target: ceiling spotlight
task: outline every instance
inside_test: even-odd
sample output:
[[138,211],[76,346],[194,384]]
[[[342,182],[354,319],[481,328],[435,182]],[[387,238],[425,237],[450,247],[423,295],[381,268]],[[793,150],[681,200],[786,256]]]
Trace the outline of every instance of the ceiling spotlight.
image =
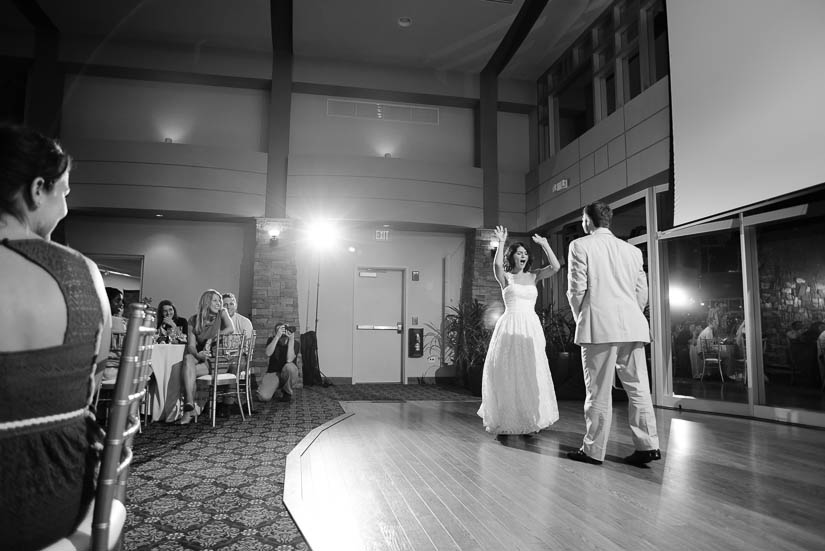
[[165,216],[162,214],[157,214],[154,216],[159,218]]
[[407,28],[411,26],[412,24],[412,18],[410,17],[399,17],[398,20],[398,26],[402,28]]
[[353,246],[349,246],[347,250],[351,253],[355,253],[356,252],[356,248]]

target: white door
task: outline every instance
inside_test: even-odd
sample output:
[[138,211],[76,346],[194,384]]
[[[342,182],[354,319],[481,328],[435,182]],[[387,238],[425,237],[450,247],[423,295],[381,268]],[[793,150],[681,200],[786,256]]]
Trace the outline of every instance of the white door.
[[365,268],[360,268],[356,276],[354,317],[355,327],[353,362],[353,383],[394,383],[403,382],[403,271]]

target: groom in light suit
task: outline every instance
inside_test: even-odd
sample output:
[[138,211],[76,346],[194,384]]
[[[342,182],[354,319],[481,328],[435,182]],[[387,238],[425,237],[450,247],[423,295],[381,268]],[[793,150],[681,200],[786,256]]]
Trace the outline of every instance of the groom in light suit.
[[615,370],[629,397],[629,422],[636,450],[624,461],[638,466],[661,458],[654,412],[650,394],[644,345],[650,341],[649,327],[643,311],[648,301],[648,288],[641,250],[615,237],[609,229],[613,211],[604,203],[596,201],[583,209],[582,226],[588,235],[572,242],[569,249],[567,297],[576,320],[575,342],[581,346],[586,394],[584,408],[586,431],[581,449],[567,454],[571,460],[600,465],[604,459],[612,419],[612,386]]

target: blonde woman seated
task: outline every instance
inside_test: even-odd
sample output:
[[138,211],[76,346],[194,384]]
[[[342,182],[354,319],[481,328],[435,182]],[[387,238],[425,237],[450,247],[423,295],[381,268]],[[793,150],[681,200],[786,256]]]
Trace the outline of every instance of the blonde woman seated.
[[207,363],[212,354],[212,345],[218,336],[234,333],[233,323],[222,303],[222,296],[218,291],[211,289],[204,292],[199,301],[198,313],[190,318],[188,322],[188,330],[187,347],[181,372],[181,386],[183,387],[184,401],[183,415],[178,424],[188,424],[200,413],[201,407],[195,403],[195,389],[197,376],[209,374]]

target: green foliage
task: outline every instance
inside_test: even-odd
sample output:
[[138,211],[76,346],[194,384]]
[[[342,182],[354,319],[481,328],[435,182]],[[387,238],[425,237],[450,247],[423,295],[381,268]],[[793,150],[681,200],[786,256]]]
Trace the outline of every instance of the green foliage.
[[541,317],[546,340],[548,357],[552,358],[563,352],[571,352],[574,348],[574,341],[576,324],[572,311],[569,307],[562,309],[554,309],[552,303],[548,308],[541,313]]
[[473,302],[460,303],[457,307],[449,307],[451,312],[445,317],[443,325],[443,345],[445,350],[451,352],[457,375],[461,381],[467,382],[467,372],[470,367],[483,367],[492,331],[486,324],[486,316],[487,306],[474,298]]

